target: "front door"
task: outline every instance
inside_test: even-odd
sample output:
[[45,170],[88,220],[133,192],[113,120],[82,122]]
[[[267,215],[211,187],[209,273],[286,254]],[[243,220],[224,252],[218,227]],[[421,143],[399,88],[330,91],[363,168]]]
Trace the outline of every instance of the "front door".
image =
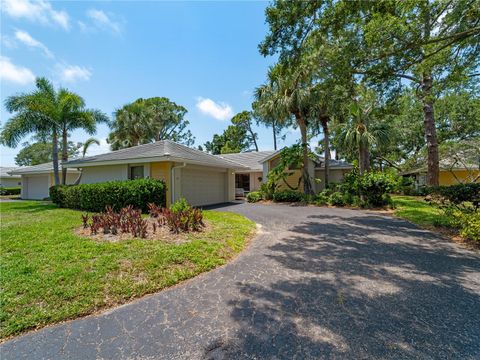
[[240,189],[240,188],[247,192],[251,191],[250,190],[250,178],[249,174],[235,174],[235,187],[236,189]]

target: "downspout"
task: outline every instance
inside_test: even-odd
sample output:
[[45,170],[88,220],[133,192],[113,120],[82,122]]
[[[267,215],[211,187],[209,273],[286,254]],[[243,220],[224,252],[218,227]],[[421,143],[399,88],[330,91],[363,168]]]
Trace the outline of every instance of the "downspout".
[[171,203],[172,205],[175,201],[175,170],[178,169],[186,167],[187,164],[184,161],[182,165],[175,166],[171,168]]

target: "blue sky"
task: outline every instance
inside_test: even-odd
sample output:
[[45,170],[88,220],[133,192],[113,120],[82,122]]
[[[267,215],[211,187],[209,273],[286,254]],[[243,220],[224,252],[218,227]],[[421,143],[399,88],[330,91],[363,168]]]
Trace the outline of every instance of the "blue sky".
[[[264,12],[267,2],[114,2],[77,2],[17,0],[1,0],[1,53],[0,64],[2,105],[7,96],[32,89],[34,76],[46,76],[58,86],[66,87],[84,97],[88,107],[100,109],[109,115],[116,109],[140,97],[165,96],[189,109],[186,117],[190,122],[190,129],[196,138],[195,146],[202,144],[227,127],[232,114],[250,108],[253,89],[264,81],[268,66],[274,63],[274,58],[263,58],[256,47],[268,31],[264,21]],[[261,150],[274,148],[270,129],[260,127],[258,131]],[[2,166],[12,166],[20,146],[15,149],[0,147]],[[102,145],[91,150],[90,155],[109,151],[105,140],[109,129],[103,125],[98,128],[96,137],[102,140]],[[279,145],[292,144],[299,135],[293,130],[288,132],[286,141]],[[89,136],[80,131],[72,133],[71,141],[82,141]],[[10,116],[2,106],[1,119],[2,125]]]

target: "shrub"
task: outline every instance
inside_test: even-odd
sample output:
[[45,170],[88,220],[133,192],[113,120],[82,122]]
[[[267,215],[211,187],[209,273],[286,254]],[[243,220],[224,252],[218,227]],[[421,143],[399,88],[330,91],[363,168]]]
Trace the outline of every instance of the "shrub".
[[276,202],[299,202],[304,200],[304,196],[301,192],[292,190],[283,190],[279,191],[276,191],[273,196],[273,200]]
[[21,192],[21,187],[0,187],[0,195],[19,195]]
[[103,211],[107,206],[111,206],[114,211],[130,205],[145,212],[148,210],[148,203],[155,203],[165,207],[166,191],[166,187],[163,181],[152,179],[139,179],[137,180],[115,181],[91,184],[54,186],[50,188],[50,197],[52,201],[61,207],[97,212]]
[[258,191],[252,191],[254,192],[249,192],[246,196],[246,198],[247,202],[252,203],[258,202],[258,201],[262,200],[262,192]]
[[262,183],[260,187],[260,192],[265,200],[272,200],[277,186],[276,184],[270,176],[267,181],[266,183]]
[[329,197],[328,202],[330,205],[337,206],[345,206],[346,204],[344,196],[345,195],[340,192],[333,192]]
[[477,209],[480,205],[480,183],[468,183],[466,184],[459,184],[447,186],[441,186],[431,187],[427,188],[428,194],[437,196],[437,200],[444,205],[449,205],[457,207],[467,207],[472,209]]
[[460,227],[460,235],[465,238],[478,242],[480,242],[480,212],[479,211],[468,214],[463,213],[465,212],[458,212],[458,220]]
[[323,206],[328,204],[329,203],[329,199],[331,192],[330,190],[326,189],[316,194],[313,199],[313,203],[318,206]]
[[178,213],[186,211],[191,208],[186,199],[182,197],[173,204],[170,206],[170,210],[175,213]]

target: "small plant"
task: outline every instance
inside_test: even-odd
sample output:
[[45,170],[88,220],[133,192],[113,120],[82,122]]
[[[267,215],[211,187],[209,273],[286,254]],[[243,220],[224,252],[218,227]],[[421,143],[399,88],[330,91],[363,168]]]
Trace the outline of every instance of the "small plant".
[[149,213],[150,217],[154,218],[158,218],[161,215],[162,211],[162,207],[159,206],[154,203],[149,203],[148,205]]
[[83,227],[84,229],[88,228],[89,215],[87,214],[83,215],[82,216]]
[[185,211],[189,209],[190,207],[190,206],[185,198],[182,197],[173,204],[170,206],[170,210],[175,213],[180,213]]
[[247,202],[252,203],[258,202],[258,201],[262,200],[262,193],[258,191],[254,191],[247,194],[246,197]]
[[345,206],[346,204],[344,197],[344,195],[340,192],[333,192],[329,197],[328,203],[331,205],[336,206]]

